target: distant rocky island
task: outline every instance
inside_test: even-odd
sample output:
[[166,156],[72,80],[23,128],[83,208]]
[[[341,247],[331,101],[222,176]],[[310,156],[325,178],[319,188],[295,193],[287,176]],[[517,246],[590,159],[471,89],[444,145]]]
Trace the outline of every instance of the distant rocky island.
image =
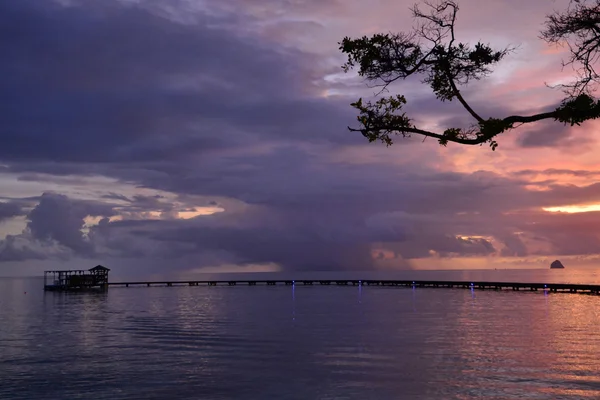
[[551,263],[550,268],[553,269],[563,269],[565,268],[563,264],[558,260],[555,260],[555,261]]

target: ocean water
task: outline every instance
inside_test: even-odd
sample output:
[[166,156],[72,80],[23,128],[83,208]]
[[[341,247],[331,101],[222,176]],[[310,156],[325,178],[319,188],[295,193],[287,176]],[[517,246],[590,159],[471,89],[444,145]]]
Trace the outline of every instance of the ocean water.
[[[41,279],[0,278],[0,399],[367,399],[600,399],[600,297],[580,294],[387,287],[277,286],[111,288],[107,293],[43,293]],[[448,273],[413,274],[414,279],[438,278],[476,280],[490,279],[489,273],[502,280],[598,283],[595,271],[537,271],[455,271]]]

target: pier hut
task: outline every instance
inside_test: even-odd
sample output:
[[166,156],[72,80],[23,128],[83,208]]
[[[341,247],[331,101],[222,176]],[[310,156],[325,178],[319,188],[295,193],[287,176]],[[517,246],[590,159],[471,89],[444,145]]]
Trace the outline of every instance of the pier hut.
[[108,273],[110,269],[100,265],[88,270],[62,270],[44,271],[44,290],[51,291],[68,291],[91,290],[108,290]]

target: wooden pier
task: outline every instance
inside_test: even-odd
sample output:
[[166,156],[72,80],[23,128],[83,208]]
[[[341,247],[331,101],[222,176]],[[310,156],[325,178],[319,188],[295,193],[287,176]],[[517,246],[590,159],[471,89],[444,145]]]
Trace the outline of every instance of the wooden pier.
[[287,286],[302,285],[319,285],[328,286],[332,285],[343,286],[385,286],[415,288],[458,288],[474,290],[489,290],[536,291],[578,293],[584,293],[600,295],[600,285],[552,283],[526,283],[510,282],[466,281],[394,280],[214,280],[170,281],[151,281],[111,282],[107,283],[108,286],[125,287],[144,286],[142,287],[163,286],[234,286],[241,285],[254,286],[258,285],[271,286],[283,285]]

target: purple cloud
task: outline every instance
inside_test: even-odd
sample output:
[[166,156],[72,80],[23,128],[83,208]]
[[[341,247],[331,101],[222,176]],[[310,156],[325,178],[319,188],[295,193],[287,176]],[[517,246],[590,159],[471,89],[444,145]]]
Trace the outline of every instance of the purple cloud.
[[[184,270],[207,266],[273,264],[289,270],[373,269],[392,255],[396,266],[409,268],[411,258],[436,257],[522,257],[539,254],[590,254],[597,251],[593,216],[561,215],[541,211],[541,207],[600,201],[600,192],[593,169],[541,168],[547,191],[537,192],[528,186],[537,173],[528,166],[492,172],[485,148],[473,168],[456,169],[471,153],[439,148],[433,141],[401,140],[385,152],[345,129],[356,118],[348,104],[356,98],[358,80],[331,80],[329,75],[339,71],[337,55],[324,56],[325,45],[312,52],[299,45],[302,30],[328,31],[327,18],[339,18],[342,3],[335,1],[286,4],[271,1],[223,2],[210,10],[186,9],[178,2],[168,12],[157,2],[74,2],[68,7],[52,1],[0,1],[0,23],[7,33],[0,38],[0,101],[6,106],[0,114],[0,172],[25,184],[62,186],[68,194],[49,193],[45,187],[31,198],[3,192],[5,203],[0,203],[0,222],[26,217],[21,234],[11,231],[0,243],[1,261],[98,258],[140,271]],[[417,83],[409,83],[409,109],[420,123],[468,125],[458,104],[442,104],[425,97]],[[501,145],[518,152],[550,151],[566,141],[574,148],[582,144],[573,132],[556,126],[501,139]],[[469,87],[465,92],[483,116],[502,116],[519,107],[487,87]],[[310,20],[286,39],[268,37],[262,15],[274,15],[287,6]],[[185,220],[176,218],[179,211],[218,206],[226,211]],[[591,179],[586,185],[565,186],[565,175]],[[110,177],[115,185],[92,183],[97,176]],[[272,30],[289,29],[282,20]],[[538,250],[531,242],[544,244]]]

